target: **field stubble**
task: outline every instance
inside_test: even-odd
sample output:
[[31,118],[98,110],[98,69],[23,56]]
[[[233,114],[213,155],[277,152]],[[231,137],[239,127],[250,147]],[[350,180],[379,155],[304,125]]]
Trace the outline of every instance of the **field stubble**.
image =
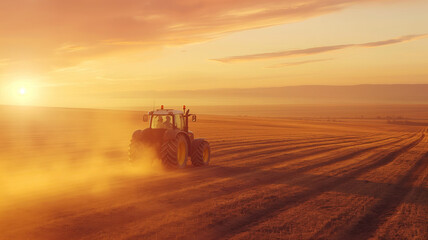
[[50,109],[39,110],[2,108],[7,117],[1,119],[1,173],[0,230],[4,239],[65,239],[222,239],[346,239],[387,238],[424,239],[428,236],[427,222],[428,203],[428,129],[423,126],[394,125],[378,120],[361,120],[325,121],[209,116],[200,116],[198,122],[190,125],[197,137],[205,137],[210,141],[212,149],[212,165],[201,168],[190,167],[180,171],[162,171],[160,167],[144,165],[133,166],[126,163],[128,139],[134,129],[146,127],[140,122],[140,113],[117,111]]

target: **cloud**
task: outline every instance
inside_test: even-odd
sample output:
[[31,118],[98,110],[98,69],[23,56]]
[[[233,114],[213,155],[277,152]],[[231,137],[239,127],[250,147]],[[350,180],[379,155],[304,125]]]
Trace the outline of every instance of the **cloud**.
[[217,61],[225,63],[244,61],[263,60],[277,58],[293,57],[302,56],[313,55],[340,50],[351,48],[364,48],[377,47],[400,43],[411,41],[427,37],[428,34],[421,34],[417,35],[410,35],[381,41],[371,42],[359,44],[351,44],[337,45],[317,47],[302,49],[273,52],[254,54],[228,57],[216,59],[210,59]]
[[[40,0],[36,1],[20,0],[1,0],[0,5],[0,13],[2,17],[0,24],[0,45],[5,47],[0,48],[0,58],[9,58],[13,60],[26,60],[32,63],[37,62],[43,64],[64,67],[72,65],[78,62],[117,51],[149,48],[170,45],[175,45],[198,42],[216,38],[227,33],[282,24],[305,19],[341,10],[351,5],[374,1],[362,0],[291,0],[287,1],[279,0],[238,0],[234,1],[224,0],[199,1],[193,0],[112,0],[108,1],[100,0],[89,1],[85,0],[64,1],[52,0]],[[376,0],[382,2],[390,0]]]
[[269,66],[266,68],[279,68],[283,67],[294,66],[306,64],[318,62],[327,61],[332,60],[332,58],[328,58],[330,59],[318,59],[302,61],[290,62],[285,63],[281,63]]

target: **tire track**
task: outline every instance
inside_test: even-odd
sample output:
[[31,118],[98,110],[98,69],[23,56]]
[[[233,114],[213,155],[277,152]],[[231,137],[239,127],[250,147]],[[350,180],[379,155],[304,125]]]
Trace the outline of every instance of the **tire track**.
[[[220,238],[231,231],[245,226],[240,224],[248,222],[249,225],[254,219],[262,219],[270,214],[266,212],[266,208],[264,210],[253,215],[249,217],[244,220],[240,219],[231,219],[230,222],[225,223],[222,218],[222,222],[211,224],[214,228],[216,227],[220,229],[215,229],[220,233],[213,237],[209,235],[202,237],[208,239],[216,239]],[[260,187],[260,186],[275,182],[285,178],[291,178],[296,177],[303,172],[308,171],[316,167],[307,166],[301,169],[297,169],[292,171],[284,172],[279,172],[275,174],[268,175],[268,177],[264,179],[258,179],[256,185]],[[282,199],[277,200],[279,201],[284,200],[286,204],[285,205],[292,203],[301,202],[301,199],[306,196],[307,200],[315,195],[313,191],[309,191],[295,196],[287,196]],[[240,185],[238,188],[232,189],[227,189],[227,196],[234,192],[243,191],[248,188],[253,187],[255,183],[249,180],[245,186]],[[355,156],[363,153],[369,150],[363,149],[358,151],[355,153],[351,153],[333,160],[329,162],[333,164],[341,160],[346,159],[346,156]],[[147,233],[143,235],[137,236],[137,238],[146,238],[152,234],[154,234],[159,230],[155,230],[155,231]],[[338,184],[336,182],[331,183],[323,188],[333,187]],[[232,226],[232,229],[221,229],[222,224],[224,225]],[[198,216],[194,216],[191,218],[201,218],[210,217],[203,214]],[[275,212],[277,208],[276,203],[270,206],[274,208],[273,212]],[[350,178],[347,176],[339,179],[338,181],[342,181]],[[388,143],[376,147],[386,146],[392,143]],[[167,223],[170,224],[180,224],[177,222]],[[284,202],[281,202],[280,205],[282,208]],[[318,195],[325,191],[323,191],[316,194]],[[369,148],[373,151],[373,146]],[[246,176],[241,176],[244,178],[249,178]],[[250,200],[255,196],[251,196],[249,200]],[[234,227],[239,222],[238,226]],[[166,226],[163,226],[158,229],[160,229]],[[244,201],[246,199],[239,199]],[[321,164],[326,166],[327,164]],[[196,200],[197,203],[199,200]]]
[[[335,136],[327,136],[312,138],[302,138],[301,136],[296,138],[270,139],[266,139],[262,137],[264,136],[258,136],[257,135],[258,139],[262,138],[266,140],[259,140],[241,141],[237,140],[227,141],[228,140],[220,142],[222,143],[213,142],[209,142],[213,144],[213,148],[217,148],[221,149],[231,147],[247,146],[250,145],[252,146],[261,144],[274,143],[282,141],[305,141],[312,140],[333,139],[348,138],[352,137],[357,138],[360,136],[351,135],[353,136],[343,136],[339,137]],[[373,134],[366,137],[371,137],[376,134]]]
[[[290,160],[297,161],[306,157],[350,147],[349,145],[343,146],[335,146],[336,147],[330,148],[315,149],[309,152],[307,148],[302,148],[304,151],[297,152],[296,154],[282,154],[275,156],[271,156],[257,159],[257,164],[253,166],[239,167],[232,167],[212,166],[201,170],[197,172],[192,172],[192,176],[188,180],[192,182],[198,179],[204,179],[203,186],[211,183],[215,184],[216,179],[229,178],[231,175],[235,177],[230,181],[234,181],[239,178],[246,178],[251,172],[258,171],[262,167],[274,166],[279,162],[283,163]],[[406,140],[404,139],[400,139],[371,147],[367,149],[361,149],[350,153],[340,157],[331,159],[331,160],[315,164],[309,163],[312,165],[305,166],[298,169],[293,169],[291,172],[287,171],[284,173],[293,173],[293,171],[299,171],[296,173],[302,173],[317,168],[340,162],[348,158],[357,156],[374,149],[397,143]],[[395,137],[391,137],[389,138],[359,143],[359,146],[381,142],[383,142]],[[148,188],[155,189],[162,189],[161,193],[165,192],[162,186],[166,184],[163,182],[156,182],[156,185],[148,186]],[[263,156],[265,152],[259,152],[256,154],[252,153],[252,154],[242,156],[237,159],[246,159],[249,157]],[[278,152],[283,152],[283,149],[278,149]],[[210,181],[211,176],[214,180],[214,182]],[[174,185],[183,190],[180,186]],[[194,184],[191,188],[195,188]],[[151,193],[155,195],[155,192]],[[414,137],[415,135],[410,136]]]
[[[329,148],[315,149],[311,151],[306,148],[298,147],[304,150],[293,154],[285,154],[280,152],[287,151],[282,148],[276,150],[282,154],[256,159],[258,164],[253,166],[239,167],[215,166],[215,165],[196,171],[193,169],[187,169],[192,175],[188,177],[188,181],[194,182],[195,180],[204,179],[203,185],[210,184],[210,178],[216,179],[227,178],[234,176],[233,180],[237,177],[250,172],[256,171],[262,166],[271,166],[276,164],[279,162],[283,163],[289,160],[300,161],[298,160],[310,156],[349,147],[349,145],[343,146],[337,146],[334,143],[335,147]],[[164,188],[165,182],[156,180],[154,185],[147,185],[146,188],[157,189],[163,189],[159,190],[162,194],[166,188]],[[233,159],[246,159],[250,157],[264,156],[265,151],[240,156],[239,158]],[[377,139],[374,141],[362,142],[357,146],[379,142],[383,142],[395,137],[392,137],[384,139]],[[180,185],[181,181],[176,181],[175,185],[170,187],[182,189],[185,190]],[[391,144],[405,140],[403,138],[395,141],[386,143]],[[129,178],[118,183],[121,184],[129,182]],[[165,179],[165,181],[171,181],[171,179]],[[381,147],[387,145],[385,144],[378,146]],[[180,178],[183,176],[179,175],[176,177]],[[144,191],[144,189],[139,189],[140,191]],[[131,179],[131,181],[135,181],[135,179]],[[187,185],[184,182],[183,185]],[[152,192],[154,195],[156,192]]]
[[[282,145],[280,144],[276,145],[272,145],[275,147],[282,146],[288,150],[295,150],[300,149],[306,147],[320,146],[329,145],[334,145],[340,143],[358,142],[366,140],[372,141],[372,140],[376,141],[380,141],[394,138],[399,137],[405,136],[406,134],[398,136],[393,136],[386,138],[350,138],[344,138],[330,139],[325,141],[321,141],[324,139],[320,139],[316,141],[307,141],[297,142],[296,144],[290,145]],[[267,149],[272,150],[276,150],[274,149],[269,149],[273,146],[271,145],[265,144],[264,146],[256,147],[257,148],[251,147],[249,147],[251,151],[245,151],[245,155],[241,155],[238,159],[244,159],[252,156],[252,151],[254,150]],[[233,149],[227,154],[223,154],[225,155],[234,154],[238,152],[235,150],[242,150],[242,148],[238,149]],[[264,151],[266,152],[262,152],[263,154],[270,153],[272,153],[268,151]],[[237,158],[234,158],[235,162]],[[220,157],[218,156],[213,156],[216,157]]]
[[[273,166],[279,162],[283,163],[290,160],[297,161],[308,156],[311,156],[344,148],[348,148],[351,146],[347,145],[348,146],[336,146],[333,148],[316,149],[312,151],[308,151],[305,147],[305,151],[302,151],[295,154],[282,154],[275,156],[271,156],[257,159],[257,163],[261,163],[254,166],[238,167],[233,167],[213,166],[200,170],[196,172],[191,169],[188,170],[192,171],[192,175],[188,177],[187,181],[194,182],[200,179],[204,179],[203,183],[196,186],[192,184],[191,188],[206,186],[210,184],[217,184],[218,180],[216,179],[230,178],[230,176],[235,176],[228,181],[235,181],[239,179],[247,178],[252,172],[256,172],[263,166]],[[185,182],[176,181],[175,186],[171,186],[165,189],[165,182],[156,181],[154,185],[147,186],[148,189],[152,189],[152,194],[156,194],[157,191],[153,191],[153,189],[158,189],[162,196],[166,192],[170,193],[169,188],[176,188],[180,189],[180,192],[184,191],[189,188]],[[400,139],[380,145],[372,146],[369,150],[404,141],[404,139]],[[358,146],[379,142],[388,141],[385,139],[380,140],[365,142],[359,144]],[[315,164],[316,167],[335,163],[341,160],[346,160],[344,157],[338,160],[323,164]],[[249,156],[243,156],[239,158],[245,159],[249,157],[263,156],[262,152],[257,154],[253,154]],[[355,155],[361,154],[365,152],[364,150],[357,150]],[[309,167],[314,163],[308,163],[312,164],[304,168],[308,171],[314,168]],[[229,182],[221,181],[223,185]],[[166,179],[166,181],[170,181],[172,179]],[[186,187],[182,188],[181,184],[182,184]],[[355,154],[346,154],[350,156]],[[140,191],[144,191],[142,188]]]
[[[314,144],[299,146],[275,149],[270,149],[261,151],[257,151],[255,154],[251,152],[234,158],[233,161],[235,163],[240,163],[240,160],[247,160],[248,158],[252,158],[265,155],[266,154],[270,156],[266,158],[258,159],[256,160],[264,160],[262,161],[256,161],[256,163],[248,167],[249,161],[243,162],[247,164],[247,168],[252,168],[270,166],[275,165],[279,162],[285,162],[294,158],[300,158],[300,155],[298,153],[305,151],[311,151],[311,154],[307,154],[303,156],[305,156],[324,153],[349,147],[352,145],[340,145],[346,143],[354,143],[359,144],[354,146],[362,145],[385,141],[391,139],[398,138],[394,136],[395,137],[391,137],[383,139],[375,139],[365,142],[361,142],[361,140],[353,141],[338,141],[340,142]],[[297,150],[302,150],[297,152],[296,156],[288,155],[287,152]],[[220,164],[227,161],[218,161]],[[412,135],[411,138],[416,135]],[[327,147],[331,145],[333,147]],[[319,148],[323,146],[325,148]],[[278,153],[280,155],[274,155]],[[404,136],[398,136],[403,137]]]
[[[337,216],[331,219],[321,228],[315,233],[311,237],[311,239],[318,239],[323,238],[323,235],[337,232],[338,230],[342,230],[344,226],[348,229],[350,229],[349,225],[354,226],[359,223],[352,218],[349,218],[353,215],[348,211],[343,211]],[[420,162],[428,159],[428,151],[424,154],[419,154],[419,159],[414,162],[415,165],[408,170],[406,175],[397,184],[401,183],[407,175],[408,176],[416,167],[418,172],[412,175],[417,177],[427,166],[418,168],[419,164],[424,164]],[[382,201],[387,201],[388,203],[392,199],[396,200],[397,196],[403,197],[402,198],[399,204],[400,204],[404,201],[405,197],[404,195],[409,195],[402,193],[395,195],[395,193],[387,190],[385,197],[382,197]],[[344,236],[343,230],[341,235],[338,239],[352,239],[348,236]],[[405,189],[409,191],[409,192],[416,188],[410,186],[410,189]],[[372,208],[377,210],[377,207],[369,206],[369,212]],[[422,141],[421,144],[425,145],[428,141]],[[356,238],[359,239],[366,239],[366,237]],[[428,164],[428,161],[424,163]],[[364,217],[360,217],[361,220]],[[404,188],[399,188],[402,190]],[[361,232],[366,232],[365,230]],[[373,217],[373,215],[370,216]]]
[[418,176],[428,167],[428,152],[425,152],[417,161],[413,167],[408,172],[395,186],[392,190],[385,194],[385,196],[376,204],[372,207],[370,212],[365,215],[353,226],[336,239],[366,239],[372,237],[380,226],[387,221],[390,216],[394,213],[412,189],[412,184],[416,181]]
[[230,237],[247,230],[250,227],[255,224],[266,220],[277,215],[282,211],[298,205],[302,203],[342,184],[365,173],[366,172],[380,167],[387,164],[395,159],[396,157],[414,147],[424,138],[424,133],[422,136],[408,144],[384,156],[378,158],[371,163],[359,168],[351,170],[351,171],[344,175],[331,180],[327,177],[325,182],[316,185],[310,190],[299,194],[278,199],[270,204],[267,204],[267,207],[260,210],[256,210],[249,216],[239,219],[235,219],[228,221],[227,227],[218,227],[212,236],[206,236],[211,239],[217,239],[226,236],[226,235]]
[[[348,140],[350,140],[345,142],[347,142],[359,139],[358,137],[347,137],[343,138],[336,138],[325,140],[323,139],[325,138],[315,139],[311,139],[310,141],[303,139],[299,141],[290,140],[278,141],[270,141],[263,143],[251,144],[253,145],[244,144],[237,146],[232,147],[234,148],[226,148],[217,150],[214,146],[213,149],[213,157],[217,157],[216,158],[224,156],[231,154],[239,153],[240,151],[244,151],[248,149],[252,150],[257,150],[266,148],[266,146],[271,147],[280,146],[284,146],[281,144],[292,142],[294,146],[298,146],[306,144],[317,143],[321,143]],[[261,146],[255,147],[254,145],[263,145]],[[240,147],[244,145],[244,148]],[[286,146],[290,146],[288,145],[283,145]]]
[[[240,191],[246,191],[246,189],[251,188],[257,186],[265,185],[273,181],[276,181],[285,177],[289,177],[290,175],[281,173],[279,174],[271,175],[266,179],[262,179],[255,182],[255,179],[252,179],[245,184],[238,187],[227,187],[224,192],[220,193],[216,193],[216,198],[223,196],[230,195]],[[142,215],[146,217],[154,216],[158,213],[157,209],[151,209],[134,211],[130,212],[128,208],[120,207],[111,211],[115,214],[122,214],[126,215],[127,222],[120,221],[110,220],[108,224],[116,226],[120,226],[124,224],[138,220]],[[188,206],[197,202],[203,201],[207,199],[207,196],[203,194],[198,194],[199,188],[188,190],[184,189],[174,194],[179,194],[179,192],[188,196],[192,196],[191,199],[182,199],[183,203],[179,207],[183,209]],[[88,223],[89,219],[97,218],[93,216],[99,215],[97,213],[88,215],[86,214],[82,216],[75,219],[76,223],[71,225],[79,225],[78,223],[83,221],[85,218]],[[308,167],[301,170],[297,169],[289,172],[291,174],[295,171],[295,176],[305,171],[308,171],[313,168]],[[249,177],[249,173],[243,174],[239,174],[241,179],[245,179]],[[213,187],[205,185],[198,188],[202,187],[212,189],[216,189],[219,187]],[[168,196],[170,194],[169,190],[159,187],[163,192],[168,192]],[[392,143],[389,142],[376,147],[381,147],[387,145]],[[220,178],[226,177],[224,176],[219,176],[216,174],[210,174]],[[235,182],[237,178],[233,178],[228,181],[231,182]],[[228,186],[231,185],[221,182],[220,184]],[[363,153],[365,149],[356,151]],[[157,194],[156,198],[158,199],[162,196]],[[307,153],[304,157],[307,155],[313,155],[313,153]],[[233,173],[229,172],[228,176]],[[396,141],[404,141],[403,139]],[[193,194],[192,191],[197,191]],[[374,149],[371,146],[370,149]],[[236,171],[235,173],[232,175],[236,175]],[[212,184],[218,184],[217,182]],[[145,201],[138,203],[140,204]],[[350,154],[346,156],[351,156]],[[151,199],[146,199],[147,201]],[[147,234],[144,235],[147,237]],[[344,159],[343,157],[340,159]]]
[[[350,153],[342,154],[329,160],[320,162],[315,164],[311,162],[307,162],[308,165],[302,167],[290,169],[290,166],[275,168],[275,170],[285,170],[276,175],[273,175],[263,179],[259,179],[257,182],[257,185],[265,185],[277,180],[282,179],[286,174],[287,178],[294,175],[298,175],[303,173],[308,172],[314,169],[334,164],[363,154],[372,150],[393,144],[403,141],[403,139],[399,139],[394,141],[362,149],[357,150]],[[250,169],[245,169],[246,171],[242,173],[234,171],[233,174],[238,176],[234,178],[230,181],[235,181],[240,178],[248,178],[251,173],[259,171],[260,166]],[[323,150],[315,153],[306,154],[301,156],[295,156],[289,158],[296,161],[298,161],[305,157],[327,152]],[[248,182],[245,186],[240,185],[239,188],[241,190],[247,187],[254,187],[253,183]],[[369,144],[373,142],[367,142],[359,145],[359,146]],[[217,176],[221,175],[220,173],[216,173],[213,175]],[[329,151],[333,151],[338,149],[328,149]],[[270,162],[269,166],[270,165],[275,165],[275,163]],[[346,146],[342,148],[350,147]],[[268,166],[266,164],[262,166]],[[278,179],[278,175],[281,177]],[[272,158],[271,156],[268,160]],[[225,175],[221,177],[226,177]]]
[[[259,171],[261,167],[275,166],[279,162],[283,163],[291,160],[297,162],[307,157],[351,147],[350,145],[340,146],[335,145],[331,148],[322,148],[320,149],[316,148],[310,151],[306,148],[301,148],[304,150],[293,154],[284,154],[285,149],[277,149],[281,154],[274,156],[272,156],[256,159],[257,164],[256,165],[241,167],[214,166],[202,170],[198,172],[192,172],[192,177],[199,179],[203,176],[204,180],[209,179],[211,175],[214,179],[223,178],[227,178],[231,176],[236,176],[231,180],[247,177],[249,173]],[[353,157],[364,153],[366,150],[362,149],[346,155],[337,159],[335,158],[330,161],[324,162],[318,164],[308,163],[312,165],[304,166],[302,172],[311,170],[317,167],[324,166],[338,162],[342,160],[346,160],[346,157]],[[367,151],[403,141],[406,139],[401,138],[401,139],[370,147]],[[376,143],[383,142],[395,137],[394,137],[372,141],[363,142],[353,147]],[[239,159],[246,159],[249,157],[263,156],[265,152],[257,152],[257,154],[251,154],[239,157]],[[204,182],[204,185],[212,182]],[[291,170],[295,171],[296,169]]]

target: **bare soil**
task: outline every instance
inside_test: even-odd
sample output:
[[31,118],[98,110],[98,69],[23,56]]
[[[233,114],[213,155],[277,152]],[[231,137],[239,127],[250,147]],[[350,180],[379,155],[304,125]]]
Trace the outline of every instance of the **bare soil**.
[[141,112],[122,111],[1,107],[0,112],[0,239],[428,239],[428,127],[423,125],[389,124],[383,119],[339,119],[334,121],[315,119],[290,119],[201,115],[190,127],[197,137],[204,137],[210,142],[212,150],[211,166],[204,167],[189,167],[183,170],[165,171],[160,167],[142,164],[131,165],[127,163],[127,150],[131,134],[135,129],[144,128]]

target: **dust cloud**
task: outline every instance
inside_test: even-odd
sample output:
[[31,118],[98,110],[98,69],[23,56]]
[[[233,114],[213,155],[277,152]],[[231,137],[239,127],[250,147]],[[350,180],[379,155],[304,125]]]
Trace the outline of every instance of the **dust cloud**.
[[0,107],[1,114],[0,125],[2,134],[0,138],[0,209],[9,207],[20,202],[33,201],[42,198],[54,197],[69,192],[98,195],[108,193],[114,183],[127,178],[161,175],[163,171],[153,151],[145,151],[145,158],[131,164],[128,160],[128,146],[131,135],[135,129],[144,128],[139,118],[139,114],[129,113],[125,115],[111,111],[32,108],[26,107]]
[[64,193],[68,191],[76,191],[87,194],[103,194],[110,190],[110,185],[116,181],[124,178],[157,175],[161,174],[163,170],[158,161],[154,160],[155,156],[148,153],[142,161],[131,163],[126,161],[113,163],[109,162],[104,158],[98,158],[86,159],[85,163],[77,164],[65,161],[55,161],[44,165],[34,164],[23,166],[15,166],[7,165],[0,166],[0,206],[7,206],[21,200],[35,199]]

